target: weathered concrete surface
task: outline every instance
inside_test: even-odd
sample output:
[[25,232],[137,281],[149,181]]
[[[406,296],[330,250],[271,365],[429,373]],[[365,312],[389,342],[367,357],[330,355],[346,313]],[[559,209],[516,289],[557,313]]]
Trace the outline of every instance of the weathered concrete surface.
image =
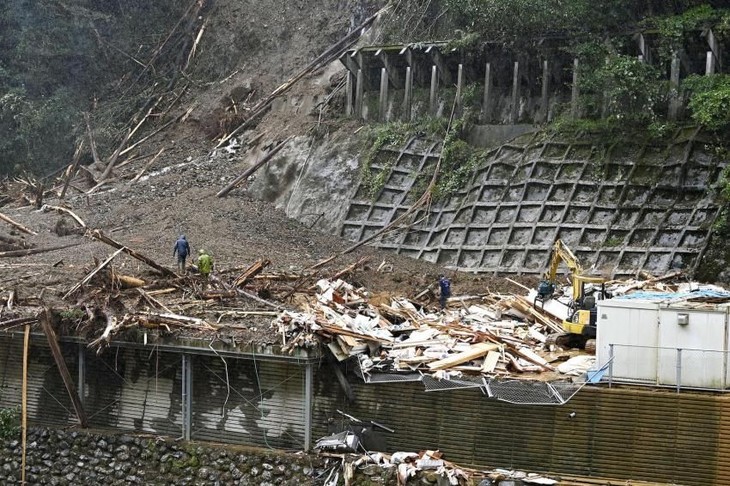
[[353,150],[351,140],[341,131],[335,135],[327,136],[321,140],[299,137],[293,139],[279,155],[257,173],[249,189],[252,196],[275,203],[277,207],[286,211],[287,215],[324,232],[335,234],[345,216],[350,202],[356,190],[359,179],[359,169],[358,154]]

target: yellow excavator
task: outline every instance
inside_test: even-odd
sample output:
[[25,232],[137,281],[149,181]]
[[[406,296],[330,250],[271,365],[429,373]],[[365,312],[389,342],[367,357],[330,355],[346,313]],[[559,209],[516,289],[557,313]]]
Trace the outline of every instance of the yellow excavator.
[[566,333],[550,336],[550,341],[563,347],[585,349],[588,341],[595,339],[597,318],[596,297],[592,295],[585,296],[585,288],[586,284],[600,285],[600,295],[602,299],[606,297],[604,284],[606,280],[602,277],[584,275],[584,271],[575,255],[559,238],[554,244],[551,256],[549,269],[544,275],[538,286],[534,306],[539,302],[544,306],[544,302],[552,297],[556,288],[558,270],[561,262],[565,263],[569,270],[572,289],[572,296],[568,318],[562,322],[562,326]]

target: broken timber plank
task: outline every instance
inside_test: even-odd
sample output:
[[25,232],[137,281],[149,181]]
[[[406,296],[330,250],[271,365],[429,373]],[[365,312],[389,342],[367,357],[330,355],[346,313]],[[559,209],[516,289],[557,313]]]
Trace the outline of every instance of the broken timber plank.
[[24,233],[32,235],[37,235],[37,233],[33,231],[19,223],[13,220],[4,214],[0,213],[0,220],[4,221]]
[[433,370],[440,370],[445,369],[467,362],[485,355],[490,351],[495,351],[501,347],[497,344],[493,343],[479,343],[473,345],[467,350],[428,364],[429,368]]
[[501,355],[498,351],[489,351],[486,356],[483,364],[481,368],[481,373],[490,373],[494,372],[494,370],[498,362]]
[[117,249],[119,249],[130,256],[146,264],[160,273],[165,276],[170,276],[174,277],[177,276],[173,271],[158,264],[154,261],[147,257],[117,242],[105,235],[102,231],[97,229],[87,232],[90,237],[107,244]]
[[54,331],[51,324],[51,317],[50,312],[46,307],[41,314],[40,319],[43,330],[46,335],[50,348],[52,354],[71,400],[78,419],[81,426],[85,429],[88,425],[88,421],[78,393],[65,362]]
[[241,274],[234,280],[234,286],[238,287],[242,287],[251,279],[260,273],[266,267],[271,264],[271,261],[267,259],[258,260]]

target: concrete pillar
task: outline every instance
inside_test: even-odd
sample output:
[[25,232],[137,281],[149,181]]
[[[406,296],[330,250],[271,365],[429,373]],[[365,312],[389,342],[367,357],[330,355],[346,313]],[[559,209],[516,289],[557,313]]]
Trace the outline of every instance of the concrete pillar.
[[715,57],[712,51],[707,51],[706,54],[706,66],[705,75],[710,75],[715,73],[716,69]]
[[646,40],[643,34],[639,34],[638,38],[639,50],[639,54],[638,59],[643,62],[647,63],[651,63],[651,56],[650,49]]
[[513,81],[512,85],[511,106],[510,122],[513,124],[517,123],[519,112],[519,108],[518,104],[519,100],[519,62],[515,61],[513,69]]
[[542,73],[541,100],[542,107],[541,114],[541,121],[544,123],[548,122],[549,112],[549,65],[547,60],[543,60]]
[[355,93],[355,116],[359,118],[363,118],[363,103],[364,81],[364,77],[362,69],[358,69],[357,73]]
[[463,107],[462,99],[463,93],[463,64],[459,64],[458,67],[457,79],[456,94],[456,105],[458,110],[461,110]]
[[720,68],[722,68],[722,61],[720,45],[711,28],[707,32],[706,37],[709,49],[707,53],[706,74],[714,74]]
[[432,64],[431,75],[430,95],[429,102],[429,113],[432,115],[436,115],[437,107],[437,95],[438,75],[437,66]]
[[192,355],[188,354],[182,354],[182,391],[181,395],[182,413],[182,438],[185,440],[191,440],[192,422],[192,388],[193,384],[192,375]]
[[572,82],[571,105],[571,116],[573,119],[577,119],[579,115],[579,108],[578,104],[579,98],[579,77],[578,75],[579,61],[576,57],[573,62],[573,77]]
[[669,111],[668,115],[670,120],[676,120],[679,112],[679,90],[680,68],[680,59],[678,51],[673,51],[671,60],[670,77],[669,104]]
[[486,63],[485,67],[484,90],[483,101],[482,106],[481,117],[481,121],[485,123],[491,121],[491,107],[490,100],[492,88],[492,72],[490,63]]
[[387,119],[388,90],[388,76],[386,68],[381,68],[380,85],[379,110],[379,120],[384,123]]
[[346,92],[345,115],[350,118],[353,114],[354,106],[353,107],[354,85],[354,77],[352,73],[348,71],[346,74]]
[[86,358],[86,345],[79,343],[78,346],[78,370],[77,391],[82,405],[85,405],[85,380]]
[[312,419],[313,397],[313,366],[310,362],[305,368],[304,413],[304,451],[309,452],[312,446]]
[[403,117],[402,117],[404,121],[408,122],[411,120],[412,100],[412,96],[413,74],[412,69],[409,65],[406,69],[405,80],[404,94]]

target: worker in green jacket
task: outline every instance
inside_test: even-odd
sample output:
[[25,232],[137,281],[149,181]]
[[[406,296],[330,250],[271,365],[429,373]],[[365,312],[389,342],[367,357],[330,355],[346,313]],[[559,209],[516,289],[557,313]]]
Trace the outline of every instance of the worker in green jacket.
[[198,270],[205,280],[207,280],[211,271],[213,267],[213,259],[204,249],[200,249],[198,253],[199,253],[198,261],[197,262]]

